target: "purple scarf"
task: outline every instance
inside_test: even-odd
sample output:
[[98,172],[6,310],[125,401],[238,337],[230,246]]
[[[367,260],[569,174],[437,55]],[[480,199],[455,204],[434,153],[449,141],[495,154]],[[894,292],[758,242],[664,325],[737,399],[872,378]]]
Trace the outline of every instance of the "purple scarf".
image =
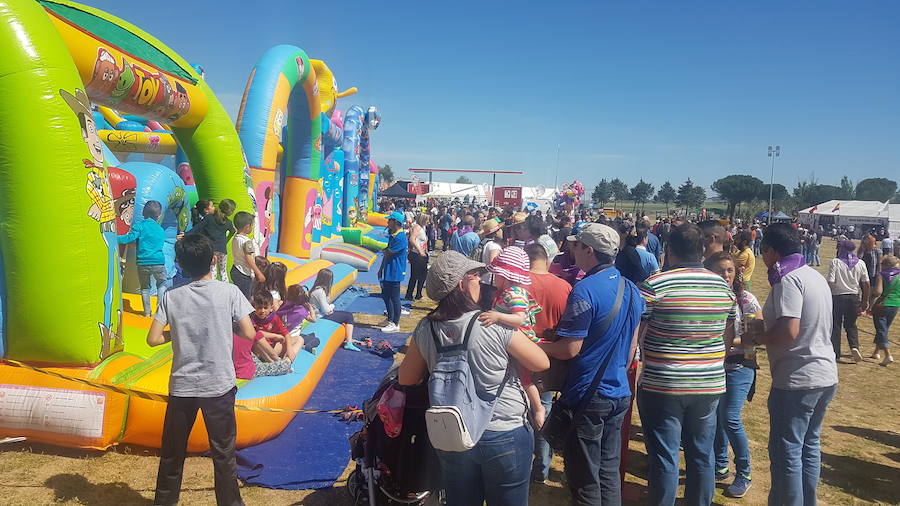
[[837,258],[843,262],[852,270],[859,261],[859,257],[854,253],[855,245],[851,240],[837,242]]
[[276,311],[272,311],[266,318],[259,318],[254,312],[251,318],[254,324],[262,326],[270,324],[274,319],[276,315]]
[[806,261],[805,256],[799,253],[796,253],[783,257],[768,269],[768,280],[773,287],[780,282],[782,278],[791,272],[806,265]]
[[887,290],[887,284],[891,283],[896,277],[900,272],[900,268],[894,268],[892,269],[884,270],[880,272],[885,283],[883,290]]

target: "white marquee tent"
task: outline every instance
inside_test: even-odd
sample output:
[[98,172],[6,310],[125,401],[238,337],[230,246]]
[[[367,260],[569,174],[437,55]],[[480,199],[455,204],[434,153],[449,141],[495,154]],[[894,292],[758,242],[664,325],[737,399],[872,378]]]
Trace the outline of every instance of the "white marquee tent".
[[900,231],[900,204],[890,204],[886,202],[847,200],[831,200],[799,211],[799,222],[804,225],[831,224],[838,226],[884,226],[894,238]]

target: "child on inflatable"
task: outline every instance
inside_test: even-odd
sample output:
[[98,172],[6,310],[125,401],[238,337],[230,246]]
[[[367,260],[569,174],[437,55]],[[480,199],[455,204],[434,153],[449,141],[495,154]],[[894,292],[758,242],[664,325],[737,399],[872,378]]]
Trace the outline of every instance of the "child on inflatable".
[[241,211],[236,214],[234,220],[237,231],[231,245],[234,264],[231,270],[231,279],[249,299],[255,283],[265,283],[266,277],[258,267],[255,259],[259,252],[256,243],[248,236],[252,231],[254,218],[252,214]]
[[276,311],[282,304],[287,291],[285,278],[288,270],[286,265],[281,262],[272,262],[264,272],[266,280],[263,285],[272,295],[275,302]]
[[291,365],[303,345],[303,338],[298,336],[291,336],[289,331],[275,311],[274,300],[270,292],[264,289],[258,289],[251,297],[251,303],[255,310],[251,317],[255,330],[262,332],[264,339],[254,345],[254,350],[261,360],[267,362],[276,362],[285,358]]
[[214,266],[213,273],[214,279],[228,282],[227,263],[227,241],[235,234],[236,230],[229,217],[236,210],[236,203],[230,199],[223,199],[213,214],[207,215],[195,226],[191,229],[190,233],[204,233],[214,244]]
[[312,321],[315,321],[316,313],[326,319],[344,325],[346,334],[344,348],[353,351],[361,351],[354,343],[352,339],[354,319],[352,313],[344,311],[336,311],[334,304],[330,304],[329,295],[333,281],[333,273],[330,269],[326,268],[319,271],[310,292],[309,297],[313,307]]
[[165,232],[157,221],[163,209],[159,201],[151,200],[145,203],[142,212],[143,220],[134,224],[128,234],[117,236],[119,245],[137,242],[136,259],[144,317],[152,316],[150,303],[151,289],[151,278],[155,283],[158,301],[162,299],[171,282],[167,274],[163,249],[165,241]]
[[314,311],[311,304],[307,290],[303,285],[295,284],[288,288],[285,297],[283,304],[276,311],[281,320],[290,331],[290,336],[300,336],[303,340],[304,344],[303,348],[311,353],[316,354],[316,347],[320,344],[320,340],[313,334],[302,334],[301,330],[305,321],[313,322],[316,320]]

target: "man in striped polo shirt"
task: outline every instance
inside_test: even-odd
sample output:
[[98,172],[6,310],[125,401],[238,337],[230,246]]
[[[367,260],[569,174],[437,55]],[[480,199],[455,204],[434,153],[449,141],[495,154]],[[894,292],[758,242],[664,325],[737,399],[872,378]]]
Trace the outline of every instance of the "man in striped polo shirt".
[[700,262],[704,247],[704,235],[696,225],[685,224],[673,229],[669,241],[669,269],[649,277],[640,288],[646,304],[642,325],[643,370],[637,397],[649,459],[648,488],[650,505],[671,505],[675,503],[679,471],[679,447],[683,445],[687,469],[685,495],[686,504],[707,505],[711,503],[715,489],[713,445],[715,433],[717,404],[726,387],[723,363],[725,355],[723,333],[734,332],[733,323],[736,311],[734,292],[721,277],[703,268]]

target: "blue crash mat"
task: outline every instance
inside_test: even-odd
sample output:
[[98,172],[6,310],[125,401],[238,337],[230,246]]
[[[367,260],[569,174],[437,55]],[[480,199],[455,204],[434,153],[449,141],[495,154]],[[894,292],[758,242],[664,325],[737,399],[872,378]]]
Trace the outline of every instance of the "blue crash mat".
[[[237,451],[238,477],[247,484],[278,489],[298,490],[330,488],[344,471],[350,458],[349,437],[362,427],[362,422],[346,422],[334,415],[322,414],[298,414],[279,436],[272,440]],[[317,410],[341,409],[346,405],[360,405],[373,394],[378,385],[393,363],[393,358],[382,358],[366,351],[354,352],[339,348],[335,354],[304,409]],[[354,341],[370,337],[374,343],[382,339],[388,340],[395,350],[406,343],[409,333],[384,334],[377,329],[356,327]]]
[[[383,315],[386,308],[384,301],[380,293],[370,295],[357,297],[349,304],[345,310],[354,313],[359,313],[373,315]],[[412,304],[411,301],[401,299],[401,306],[409,310]]]

